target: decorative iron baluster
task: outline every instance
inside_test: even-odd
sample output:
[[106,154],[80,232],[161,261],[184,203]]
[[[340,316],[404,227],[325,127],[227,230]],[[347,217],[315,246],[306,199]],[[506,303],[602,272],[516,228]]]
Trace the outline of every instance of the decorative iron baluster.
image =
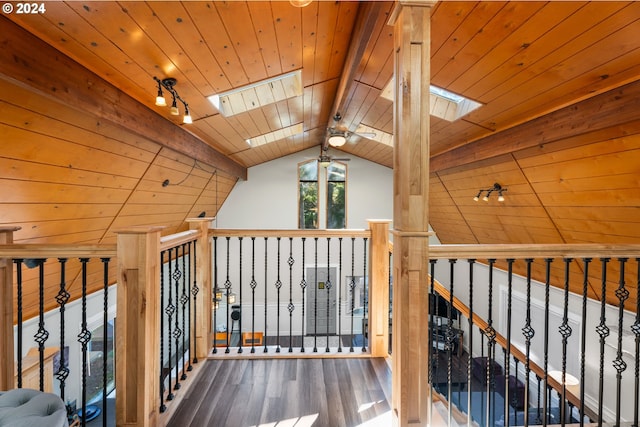
[[620,271],[619,276],[619,285],[615,292],[615,294],[619,301],[618,326],[617,349],[616,359],[613,361],[613,365],[617,372],[616,376],[617,380],[616,399],[616,425],[620,426],[621,413],[622,373],[626,370],[627,365],[623,358],[622,339],[623,341],[623,327],[624,305],[629,296],[629,292],[625,287],[625,266],[628,259],[626,258],[619,258]]
[[[367,246],[368,238],[364,237],[363,240],[363,277],[365,278],[364,283],[364,297],[363,318],[369,318],[368,313],[369,315],[368,307],[369,309],[369,288],[368,284],[369,284],[367,272]],[[366,346],[369,339],[365,340],[365,334],[363,329],[362,349],[363,353],[367,351],[367,347]]]
[[505,423],[506,427],[510,426],[509,413],[508,396],[510,396],[510,384],[509,380],[510,374],[510,365],[511,351],[510,347],[511,343],[512,317],[512,302],[513,280],[513,267],[514,259],[507,259],[508,267],[508,280],[507,303],[507,331],[506,340],[505,359],[505,389],[504,387],[505,405],[504,411],[505,417]]
[[65,317],[66,303],[69,301],[70,295],[66,288],[66,258],[60,258],[58,259],[60,266],[60,288],[58,293],[56,296],[56,301],[60,307],[59,309],[60,317],[60,358],[59,369],[55,374],[60,383],[60,396],[64,403],[66,401],[65,396],[66,380],[68,377],[70,372],[67,366],[68,365],[68,361],[65,356],[65,330],[66,332]]
[[[107,371],[108,365],[107,360],[108,354],[107,343],[108,333],[107,335],[108,321],[108,311],[109,303],[108,298],[109,276],[109,266],[110,258],[101,258],[103,265],[103,322],[102,359],[103,363],[102,372],[102,379],[103,383],[102,392],[102,406],[103,410],[102,417],[102,421],[103,427],[107,427],[107,380],[108,382]],[[62,369],[64,360],[63,351],[61,351],[61,358],[60,365]]]
[[[515,356],[513,357],[514,361],[515,381],[515,385],[512,398],[511,399],[511,403],[514,410],[514,425],[519,425],[518,418],[518,409],[517,411],[518,403],[518,393],[519,391],[517,386],[518,382],[518,369],[519,361]],[[527,412],[529,411],[524,411]]]
[[337,292],[338,298],[338,317],[337,315],[338,323],[338,347],[337,352],[340,353],[342,352],[342,315],[342,260],[342,237],[338,238],[339,245],[339,249],[338,270],[339,268],[338,277],[338,288]]
[[546,427],[548,422],[551,422],[550,417],[550,399],[551,397],[549,392],[550,388],[548,382],[548,365],[549,343],[549,327],[550,305],[550,294],[551,278],[550,280],[552,258],[545,258],[545,298],[544,321],[544,360],[543,364],[544,380],[544,393],[543,402],[544,406],[543,411],[544,416],[543,421],[543,426]]
[[[268,303],[268,285],[267,287],[268,279],[268,274],[267,276],[268,268],[268,237],[264,237],[264,330],[265,328],[264,337],[264,348],[263,352],[266,353],[268,352],[267,340],[268,324],[268,309],[267,311]],[[303,318],[304,321],[304,315]]]
[[[182,350],[183,368],[181,376],[181,380],[183,381],[187,379],[186,371],[184,368],[184,360],[188,353],[189,348],[186,345],[187,330],[186,326],[187,308],[187,304],[189,300],[188,294],[186,290],[187,277],[186,260],[186,248],[187,244],[183,242],[182,247],[182,294],[180,298],[180,302],[182,305]],[[186,358],[190,366],[190,357],[186,357]]]
[[164,341],[165,337],[164,330],[164,298],[165,276],[164,272],[165,270],[164,257],[165,251],[161,251],[160,254],[160,374],[159,372],[160,378],[159,384],[160,388],[160,405],[159,409],[160,413],[166,412],[166,406],[164,403],[165,382],[164,367]]
[[330,313],[330,299],[332,283],[331,284],[330,265],[330,242],[331,238],[327,236],[327,279],[325,284],[325,288],[327,293],[326,312],[327,319],[326,320],[326,345],[325,352],[330,352],[329,343],[329,334],[331,318]]
[[82,274],[81,319],[81,331],[78,337],[78,341],[81,345],[82,353],[82,365],[81,398],[82,415],[81,420],[81,425],[86,427],[87,387],[86,381],[88,374],[88,366],[87,362],[88,348],[87,344],[91,339],[91,333],[87,327],[87,264],[90,260],[87,258],[81,258],[80,260],[82,267]]
[[565,258],[564,261],[565,266],[564,273],[564,298],[563,321],[559,328],[559,332],[562,337],[562,379],[560,415],[561,419],[561,426],[564,427],[566,423],[566,376],[566,358],[568,338],[572,335],[572,329],[568,323],[569,287],[570,265],[573,259],[569,258]]
[[218,277],[218,237],[213,235],[213,250],[214,254],[213,259],[214,264],[213,267],[213,300],[214,300],[213,304],[214,308],[213,313],[213,323],[214,333],[213,348],[212,353],[217,355],[217,341],[216,337],[218,332],[217,316],[219,309],[219,302],[218,294],[221,293],[219,286]]
[[277,279],[275,283],[275,287],[277,291],[277,321],[276,327],[277,331],[276,338],[277,341],[276,346],[276,353],[281,353],[280,338],[280,315],[281,311],[280,302],[280,292],[282,285],[280,277],[281,264],[281,247],[280,245],[281,241],[281,237],[277,237]]
[[239,237],[239,268],[238,272],[239,296],[238,306],[232,306],[232,309],[237,308],[238,310],[237,318],[238,326],[238,352],[239,354],[243,353],[242,340],[242,287],[243,289],[242,282],[243,260],[242,245],[243,241],[243,237]]
[[[453,321],[452,316],[454,292],[454,280],[456,259],[449,259],[450,273],[449,303],[447,309],[447,329],[445,337],[447,356],[447,401],[452,403],[452,379],[453,357],[453,353],[452,349],[453,345]],[[452,426],[452,405],[448,405],[448,425]]]
[[22,269],[23,259],[13,259],[16,266],[17,308],[17,362],[17,388],[22,388],[22,357],[23,353],[22,349],[23,331],[23,286]]
[[252,299],[251,322],[251,331],[252,337],[251,344],[251,348],[250,352],[255,354],[255,294],[255,290],[257,286],[257,282],[255,279],[255,237],[251,237],[251,244],[252,242],[251,251],[252,255],[251,266],[251,276],[250,287],[252,292],[251,301]]
[[172,318],[176,308],[173,304],[173,300],[172,285],[171,281],[172,277],[172,248],[167,250],[168,283],[167,287],[169,292],[168,295],[167,304],[165,308],[165,313],[167,316],[167,322],[168,328],[167,332],[168,354],[167,360],[168,394],[166,398],[167,402],[173,400],[174,396],[172,389],[171,379],[172,361],[172,333],[173,323]]
[[[192,333],[189,335],[193,337],[193,354],[192,363],[194,364],[198,363],[197,352],[197,341],[196,337],[197,323],[197,296],[199,292],[199,288],[197,284],[197,276],[196,272],[197,264],[197,247],[196,242],[192,242],[191,248],[193,252],[192,255],[193,258],[191,260],[191,249],[190,252],[190,256],[192,276],[192,286],[191,290],[193,306],[193,315],[191,316],[193,321],[192,325]],[[215,332],[215,320],[214,322],[214,334]],[[215,284],[214,287],[215,290]],[[215,314],[215,308],[214,311]]]
[[179,266],[179,247],[175,247],[175,254],[174,269],[172,277],[174,281],[175,291],[175,309],[176,307],[173,335],[172,335],[175,341],[175,349],[176,353],[175,360],[175,382],[174,389],[177,390],[181,388],[179,372],[180,373],[179,363],[180,357],[180,350],[179,346],[182,333],[179,321],[180,314],[179,295],[179,287],[182,276]]
[[39,387],[40,391],[44,391],[44,355],[45,343],[49,336],[49,332],[45,329],[44,312],[44,259],[39,259],[37,260],[39,272],[39,315],[38,330],[33,339],[38,343],[39,363]]
[[[473,320],[474,316],[473,305],[473,284],[474,286],[473,275],[474,265],[476,261],[475,259],[468,259],[469,269],[469,316],[468,320],[469,330],[469,337],[468,346],[469,350],[467,360],[467,384],[471,385],[472,371],[471,373],[473,346],[473,335],[474,325]],[[467,413],[472,415],[472,396],[470,386],[467,395]],[[471,416],[468,416],[468,427],[471,427]]]
[[525,426],[529,425],[529,411],[525,409],[528,408],[529,396],[529,378],[531,370],[530,365],[530,355],[531,341],[535,334],[535,330],[531,325],[531,265],[534,259],[528,258],[525,259],[526,265],[526,316],[525,325],[522,331],[525,338],[526,353],[525,362],[525,378],[524,401],[525,410],[524,413],[524,424]]
[[305,260],[306,252],[305,248],[306,238],[302,236],[302,277],[301,281],[299,285],[302,291],[301,316],[301,324],[302,326],[301,331],[302,331],[300,352],[305,353],[304,341],[305,333],[305,292],[307,285],[305,274]]
[[[189,332],[187,336],[187,348],[189,352],[187,372],[193,370],[192,362],[197,363],[195,343],[196,344],[195,335],[196,337],[195,314],[195,295],[193,295],[193,288],[191,287],[192,279],[194,279],[193,283],[195,284],[195,263],[192,257],[192,250],[195,249],[195,241],[193,241],[188,243],[188,262],[189,268],[186,269],[185,274],[187,278],[187,292],[189,300],[188,307],[187,321],[189,325]],[[193,351],[191,351],[192,347],[193,342]]]
[[[433,341],[434,337],[434,313],[432,310],[432,304],[429,304],[428,339],[429,350],[428,373],[428,382],[429,386],[428,393],[428,407],[433,408],[434,369],[437,359],[437,346],[435,347],[436,351],[434,351]],[[429,259],[430,267],[430,271],[429,280],[430,284],[429,293],[429,301],[435,301],[435,265],[437,261],[436,259]],[[433,425],[431,411],[429,411],[428,425]]]
[[540,377],[536,374],[537,386],[537,406],[536,404],[537,412],[537,417],[534,423],[534,424],[538,425],[542,423],[543,422],[542,418],[541,407],[541,386],[542,378]]
[[[634,404],[634,427],[640,427],[639,420],[640,390],[640,296],[636,295],[636,316],[634,324],[630,327],[635,335],[635,378],[634,397],[635,395]],[[637,267],[636,276],[637,281],[636,286],[636,291],[640,289],[640,258],[635,258]]]
[[292,295],[293,289],[293,266],[295,262],[292,249],[293,245],[293,239],[291,236],[289,239],[289,257],[287,261],[289,268],[289,303],[287,307],[289,314],[289,353],[293,353],[293,348],[292,344],[293,338],[292,334],[293,324],[293,314],[295,307],[293,303]]
[[585,372],[586,362],[585,358],[586,352],[586,335],[587,313],[587,297],[589,281],[589,266],[592,259],[590,258],[583,258],[584,265],[583,274],[582,305],[582,316],[581,323],[582,321],[581,340],[580,363],[580,396],[579,411],[580,419],[579,421],[580,427],[584,427],[584,421],[585,413],[584,409],[585,389],[584,385],[585,381]]
[[317,298],[318,294],[318,237],[315,237],[314,240],[314,286],[314,341],[313,352],[316,353],[317,351],[317,330],[318,308],[318,302]]
[[495,388],[495,381],[493,367],[495,360],[495,355],[496,331],[493,326],[493,275],[496,259],[488,259],[489,268],[488,277],[488,315],[487,326],[484,331],[487,338],[487,353],[486,376],[487,408],[486,406],[486,426],[492,425],[495,418],[495,406],[493,400],[493,392]]
[[229,304],[228,304],[230,292],[232,285],[230,278],[230,238],[228,235],[226,238],[226,280],[224,284],[226,300],[226,325],[225,330],[227,334],[225,354],[230,353],[230,342],[233,334],[233,330],[229,328],[229,320],[231,314]]
[[607,265],[611,258],[600,258],[602,264],[601,287],[601,311],[600,322],[596,329],[596,330],[600,336],[600,355],[599,378],[598,418],[598,427],[601,427],[603,422],[603,411],[604,389],[604,368],[605,340],[610,335],[610,330],[606,324],[606,296],[607,274]]
[[354,343],[354,320],[355,298],[355,260],[355,239],[353,236],[351,239],[351,277],[349,285],[350,291],[351,304],[350,321],[351,322],[350,329],[351,340],[350,341],[350,347],[349,351],[354,353],[353,341]]

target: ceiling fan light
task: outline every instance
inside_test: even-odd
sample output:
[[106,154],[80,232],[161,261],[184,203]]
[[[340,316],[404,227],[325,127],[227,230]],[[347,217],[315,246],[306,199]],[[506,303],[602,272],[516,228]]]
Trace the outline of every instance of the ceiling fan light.
[[346,140],[345,136],[341,135],[333,135],[329,137],[328,141],[329,145],[333,146],[334,147],[339,147],[343,146],[346,142]]

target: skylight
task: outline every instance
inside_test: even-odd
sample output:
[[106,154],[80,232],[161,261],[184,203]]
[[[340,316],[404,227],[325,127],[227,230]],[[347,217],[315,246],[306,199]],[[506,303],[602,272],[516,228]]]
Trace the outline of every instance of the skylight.
[[303,132],[303,123],[298,123],[298,124],[280,129],[266,134],[256,136],[245,141],[253,147],[263,145],[277,141]]
[[[439,87],[430,85],[430,115],[452,122],[468,114],[483,105],[482,104],[459,95]],[[380,96],[393,102],[394,100],[394,79],[392,78],[382,91]]]
[[288,73],[252,84],[214,95],[208,97],[209,100],[220,113],[226,117],[232,116],[284,100],[302,95],[303,90],[301,79],[301,69],[293,72]]

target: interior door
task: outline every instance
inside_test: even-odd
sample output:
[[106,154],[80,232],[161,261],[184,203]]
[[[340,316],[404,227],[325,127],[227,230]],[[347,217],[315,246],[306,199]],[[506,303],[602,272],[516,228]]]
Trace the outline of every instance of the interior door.
[[307,335],[331,335],[336,334],[336,316],[337,308],[336,304],[337,286],[337,271],[336,267],[320,267],[316,268],[312,267],[306,267],[306,276],[310,285],[307,290],[307,305],[306,309],[307,326],[306,331]]

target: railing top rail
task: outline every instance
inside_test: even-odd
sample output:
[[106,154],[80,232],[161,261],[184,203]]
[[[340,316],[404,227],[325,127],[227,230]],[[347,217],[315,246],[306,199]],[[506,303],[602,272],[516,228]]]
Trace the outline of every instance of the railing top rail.
[[434,259],[515,259],[538,258],[633,258],[640,257],[640,244],[501,244],[475,245],[462,244],[458,245],[429,245],[429,258]]
[[116,244],[110,244],[92,245],[66,244],[8,244],[0,245],[0,258],[29,259],[68,258],[112,258],[116,257]]
[[161,237],[160,242],[160,249],[161,251],[176,247],[176,246],[196,240],[201,236],[199,230],[189,230],[183,232]]
[[334,238],[352,238],[350,237],[370,238],[371,234],[370,230],[356,229],[340,229],[320,230],[316,229],[308,230],[279,229],[267,230],[232,229],[209,229],[210,236],[239,237],[247,238],[256,237],[269,237],[294,238],[298,237],[311,238],[320,237],[325,238],[329,237]]

